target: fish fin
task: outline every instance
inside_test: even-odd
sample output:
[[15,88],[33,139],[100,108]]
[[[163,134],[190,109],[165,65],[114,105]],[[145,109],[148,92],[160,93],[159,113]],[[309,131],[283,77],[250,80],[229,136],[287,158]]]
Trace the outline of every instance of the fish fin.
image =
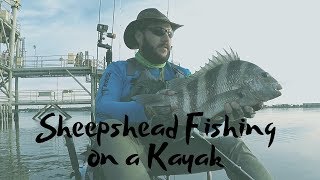
[[211,59],[207,59],[209,60],[208,66],[210,66],[212,68],[216,66],[215,61],[214,63]]
[[230,60],[226,54],[226,56],[221,54],[220,52],[216,51],[217,55],[217,59],[221,62],[222,65],[224,62],[230,62],[231,60],[231,58]]
[[228,57],[228,59],[234,59],[234,57],[230,54],[232,53],[228,53],[225,49],[223,49],[226,54]]
[[230,46],[230,52],[231,50],[230,56],[232,56],[232,59],[239,60],[240,60],[240,58],[237,53],[236,54]]
[[197,71],[191,76],[195,76],[196,77],[201,75],[202,74],[203,74],[209,70],[210,70],[220,65],[229,63],[230,62],[240,60],[239,56],[230,48],[231,53],[227,52],[224,48],[225,55],[222,55],[220,52],[216,51],[217,55],[212,55],[212,59],[209,59],[209,61],[205,66],[200,68],[201,69]]

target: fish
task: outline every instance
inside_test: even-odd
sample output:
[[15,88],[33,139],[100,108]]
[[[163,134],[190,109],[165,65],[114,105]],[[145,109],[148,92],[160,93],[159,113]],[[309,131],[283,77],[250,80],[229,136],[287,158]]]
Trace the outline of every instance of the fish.
[[[180,118],[185,118],[188,113],[197,112],[203,112],[203,117],[209,119],[219,115],[225,114],[224,109],[224,104],[232,102],[238,102],[241,107],[248,106],[253,107],[281,96],[281,91],[282,87],[279,82],[268,73],[258,66],[256,64],[243,60],[231,49],[231,53],[226,51],[224,55],[218,52],[216,56],[214,54],[207,64],[198,71],[188,77],[176,78],[166,82],[165,88],[173,91],[176,93],[170,95],[155,93],[134,95],[131,99],[146,106],[156,109],[165,106],[177,107],[174,113]],[[153,83],[148,82],[148,86]]]

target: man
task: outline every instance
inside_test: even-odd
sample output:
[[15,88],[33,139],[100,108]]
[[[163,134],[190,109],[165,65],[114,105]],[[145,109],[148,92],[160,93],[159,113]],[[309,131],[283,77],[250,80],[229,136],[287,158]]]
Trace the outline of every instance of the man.
[[[150,8],[144,10],[139,13],[137,19],[129,24],[126,29],[124,35],[124,41],[128,48],[133,49],[139,49],[134,58],[124,61],[118,61],[110,64],[105,71],[101,79],[96,99],[96,103],[97,121],[104,121],[111,124],[122,123],[126,114],[129,118],[129,122],[133,125],[146,121],[149,122],[151,116],[148,108],[130,99],[132,95],[133,84],[143,77],[148,77],[164,81],[170,80],[174,78],[191,75],[189,70],[172,64],[168,62],[171,49],[171,41],[175,30],[182,26],[172,22],[163,14],[155,8]],[[147,152],[150,141],[120,135],[113,137],[105,136],[99,149],[99,151],[113,155],[119,164],[115,165],[108,163],[102,166],[102,172],[103,176],[111,179],[135,179],[140,180],[149,179],[153,176],[161,175],[184,174],[188,173],[187,165],[175,165],[171,166],[166,163],[167,170],[163,170],[156,162],[150,169],[147,164]],[[210,140],[210,144],[205,141],[191,139],[189,145],[185,144],[185,140],[175,141],[170,141],[166,151],[161,154],[161,159],[166,162],[169,156],[175,154],[210,154],[211,143],[216,147],[255,179],[272,179],[269,173],[260,163],[243,142],[242,140],[232,137],[220,137]],[[250,107],[245,107],[244,111],[236,102],[232,102],[225,105],[226,114],[231,116],[235,114],[240,115],[236,118],[241,118],[246,115],[251,118],[255,111]],[[201,165],[193,167],[192,173],[211,171],[222,169],[218,166],[208,166]],[[138,154],[141,162],[137,164],[129,165],[126,164],[126,158],[133,154]],[[230,179],[239,179],[240,175],[225,167],[227,174]],[[167,94],[174,93],[169,90],[159,92]],[[170,116],[172,112],[170,106],[166,112]]]

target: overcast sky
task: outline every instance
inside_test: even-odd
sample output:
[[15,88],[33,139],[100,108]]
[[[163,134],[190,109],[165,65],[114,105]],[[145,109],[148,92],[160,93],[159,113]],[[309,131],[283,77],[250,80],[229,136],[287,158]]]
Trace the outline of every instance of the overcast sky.
[[[180,62],[182,66],[187,67],[193,72],[205,64],[215,51],[221,51],[230,47],[236,51],[242,59],[252,62],[263,68],[278,80],[283,87],[282,94],[284,95],[266,104],[287,103],[320,102],[320,95],[319,72],[320,23],[320,2],[316,0],[299,1],[295,0],[271,0],[262,2],[253,0],[226,0],[222,1],[214,0],[170,0],[168,6],[168,0],[116,0],[114,31],[117,36],[113,43],[113,60],[130,58],[134,52],[126,47],[123,41],[123,32],[128,23],[135,19],[138,13],[143,9],[154,6],[164,13],[168,13],[171,20],[185,26],[176,31],[173,40],[173,57],[175,62]],[[21,0],[22,7],[18,13],[22,36],[26,38],[26,45],[27,55],[34,55],[33,44],[37,47],[37,55],[48,55],[73,53],[88,50],[90,54],[96,56],[97,33],[96,28],[98,21],[99,0]],[[31,81],[21,81],[21,89],[32,89],[36,87],[40,89],[50,89],[55,88],[66,89],[70,86],[80,87],[75,83],[71,85],[65,81],[58,81],[55,77],[44,82],[34,81],[37,86],[30,87]],[[109,25],[111,30],[112,23],[113,1],[109,0],[102,0],[101,15],[101,23]],[[100,58],[105,53],[100,49]]]

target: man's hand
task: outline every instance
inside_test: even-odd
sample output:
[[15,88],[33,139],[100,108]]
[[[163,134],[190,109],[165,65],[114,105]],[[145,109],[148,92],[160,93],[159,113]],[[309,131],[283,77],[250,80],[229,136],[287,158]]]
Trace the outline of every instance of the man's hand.
[[[151,106],[146,106],[145,109],[145,113],[148,119],[151,120],[158,116],[161,117],[172,117],[172,113],[176,110],[177,110],[177,107],[169,105],[164,105],[162,106],[155,106],[157,107]],[[176,93],[175,91],[168,89],[164,89],[159,91],[155,94],[158,94],[170,96],[175,95]]]
[[[224,106],[225,113],[229,118],[230,121],[239,120],[237,119],[246,118],[253,118],[255,114],[255,111],[262,109],[263,103],[260,103],[252,107],[250,106],[246,106],[242,107],[236,102],[234,101],[230,103],[226,103]],[[220,121],[224,119],[223,117],[219,116],[218,116],[214,118],[216,121]]]

